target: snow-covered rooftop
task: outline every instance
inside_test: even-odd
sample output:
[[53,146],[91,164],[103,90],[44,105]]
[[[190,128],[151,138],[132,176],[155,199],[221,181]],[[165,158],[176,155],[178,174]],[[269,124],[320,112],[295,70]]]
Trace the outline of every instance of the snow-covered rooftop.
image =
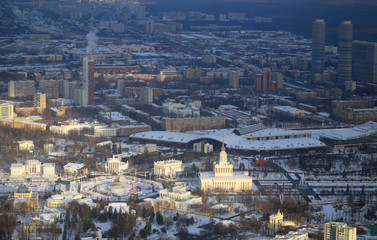
[[153,131],[133,134],[129,137],[136,139],[152,140],[166,142],[182,143],[186,144],[193,141],[199,141],[202,139],[210,139],[215,140],[219,142],[223,142],[223,134],[224,136],[224,142],[227,148],[241,150],[281,150],[288,149],[311,148],[325,147],[326,145],[317,139],[311,138],[286,139],[266,140],[248,140],[240,136],[235,135],[232,131],[234,129],[221,129],[223,130],[202,131],[198,132],[186,133],[173,132],[159,131]]
[[348,140],[360,138],[375,134],[377,134],[377,123],[372,121],[369,121],[369,122],[350,128],[333,129],[329,129],[311,130],[314,138],[318,139],[322,137],[335,140]]

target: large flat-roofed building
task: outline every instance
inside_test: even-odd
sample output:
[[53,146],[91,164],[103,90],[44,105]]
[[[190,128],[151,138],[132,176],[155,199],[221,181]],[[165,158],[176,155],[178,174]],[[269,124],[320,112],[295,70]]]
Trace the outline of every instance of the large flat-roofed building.
[[168,80],[183,80],[183,75],[180,71],[174,70],[164,70],[159,72],[161,73],[158,76],[157,74],[157,79],[161,82]]
[[306,137],[294,138],[294,136],[286,139],[254,140],[249,140],[244,137],[243,134],[241,136],[234,134],[235,129],[223,129],[219,130],[210,130],[199,132],[184,133],[180,132],[155,131],[139,133],[131,135],[129,138],[140,143],[150,143],[152,142],[171,147],[173,146],[187,148],[192,148],[195,143],[205,140],[214,145],[214,149],[221,144],[222,138],[222,134],[225,134],[225,143],[228,149],[235,151],[239,151],[251,153],[257,153],[261,154],[261,152],[266,155],[273,155],[278,153],[276,152],[284,152],[292,150],[306,152],[307,151],[323,151],[326,147],[326,145],[314,137]]
[[369,121],[377,121],[377,107],[373,108],[369,108],[353,109],[354,108],[346,109],[334,109],[333,111],[333,115],[334,119],[344,122],[352,124],[360,124],[365,123]]
[[88,130],[92,129],[92,125],[88,124],[84,124],[72,122],[67,125],[54,126],[50,126],[50,128],[49,128],[52,133],[62,135],[67,135],[71,133],[72,132],[80,132],[87,129]]
[[199,130],[218,129],[225,128],[225,117],[199,117],[197,118],[163,118],[161,122],[162,124],[162,129],[168,131],[184,131]]
[[0,125],[1,127],[10,128],[22,129],[36,131],[45,131],[47,128],[47,124],[43,123],[35,122],[31,120],[19,118],[14,120],[10,119],[0,119]]
[[298,131],[285,129],[275,128],[267,128],[265,129],[253,132],[252,133],[243,135],[244,138],[251,140],[271,140],[284,139],[303,138],[311,138],[312,136],[311,132],[309,131]]
[[15,163],[11,164],[11,172],[10,176],[16,178],[20,177],[37,176],[50,177],[54,177],[56,176],[55,171],[55,164],[53,163],[45,163],[41,164],[41,162],[37,160],[27,160],[25,164],[19,163]]
[[11,97],[17,97],[32,96],[35,92],[35,82],[31,80],[27,80],[23,81],[10,81],[8,84],[8,96]]
[[304,117],[310,115],[311,115],[311,113],[300,109],[288,106],[275,106],[271,108],[271,111],[276,113],[285,115],[293,117]]
[[370,121],[377,121],[377,109],[374,105],[374,100],[368,99],[369,100],[347,101],[332,101],[332,114],[334,119],[344,122],[354,124],[361,124]]
[[144,124],[139,124],[135,125],[120,125],[118,128],[118,136],[129,136],[135,133],[145,132],[150,131],[152,131],[152,127],[150,125]]
[[324,224],[324,240],[356,240],[356,228],[354,227],[348,227],[346,223],[336,222],[329,222]]
[[220,159],[218,165],[216,162],[214,165],[214,172],[204,172],[200,173],[200,178],[201,190],[206,191],[247,191],[252,189],[252,177],[248,176],[248,172],[242,173],[244,172],[233,172],[233,165],[228,161],[227,154],[225,150],[224,143],[222,149],[220,153]]
[[117,128],[102,126],[103,125],[99,126],[94,126],[94,135],[97,136],[112,137],[117,135]]

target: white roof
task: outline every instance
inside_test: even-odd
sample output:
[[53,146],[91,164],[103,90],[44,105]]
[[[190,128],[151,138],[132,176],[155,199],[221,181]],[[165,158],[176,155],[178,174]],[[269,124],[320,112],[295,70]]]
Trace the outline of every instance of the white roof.
[[348,140],[360,138],[375,134],[377,134],[377,123],[372,121],[369,121],[369,122],[350,128],[333,129],[329,129],[311,130],[313,135],[313,137],[318,139],[321,137],[327,138],[335,140]]
[[138,133],[131,135],[132,138],[161,141],[167,142],[186,143],[193,141],[199,141],[202,139],[212,139],[217,141],[222,142],[224,133],[224,142],[227,148],[233,149],[244,150],[277,150],[292,149],[307,148],[326,147],[326,145],[317,139],[311,138],[282,139],[270,140],[248,140],[240,136],[238,136],[232,133],[233,129],[225,129],[219,130],[204,131],[189,133],[170,132],[162,131],[152,131],[148,132]]
[[83,166],[84,168],[84,164],[80,163],[82,164],[74,163],[69,163],[63,166],[65,167],[62,168],[70,168],[78,170],[82,168]]
[[274,135],[297,134],[301,134],[305,132],[310,133],[310,131],[293,130],[278,128],[268,128],[258,131],[254,132],[250,134],[244,135],[245,136],[263,136]]

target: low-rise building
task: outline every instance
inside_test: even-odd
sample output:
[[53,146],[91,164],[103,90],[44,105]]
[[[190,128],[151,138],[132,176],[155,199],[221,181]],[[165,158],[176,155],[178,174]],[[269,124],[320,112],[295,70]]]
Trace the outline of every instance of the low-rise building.
[[65,125],[55,126],[50,126],[50,128],[49,128],[52,133],[60,135],[67,135],[73,132],[80,132],[86,130],[91,130],[92,127],[93,126],[87,123],[84,124],[75,122],[72,122]]
[[76,163],[69,163],[63,166],[63,173],[67,175],[76,176],[74,175],[79,175],[80,169],[84,168],[85,165],[81,163],[80,164]]
[[21,151],[32,151],[34,148],[34,142],[30,140],[26,140],[22,141],[18,141],[19,149]]
[[272,240],[304,240],[308,240],[308,232],[304,231],[298,231],[296,232],[290,232],[286,235],[276,235]]
[[173,159],[168,160],[158,161],[154,162],[154,175],[162,177],[171,177],[175,176],[178,173],[182,171],[182,161]]
[[144,124],[133,124],[131,125],[119,125],[118,129],[118,136],[127,137],[135,133],[145,132],[152,131],[152,127],[150,125]]
[[55,163],[45,163],[41,164],[41,162],[37,160],[27,160],[25,164],[19,163],[15,163],[11,164],[11,176],[9,177],[16,177],[14,178],[21,177],[37,176],[48,177],[56,177],[55,168]]
[[194,143],[193,146],[193,150],[194,152],[205,153],[209,153],[213,152],[213,145],[208,143],[209,142],[203,141],[198,142],[200,143]]
[[143,154],[146,153],[152,153],[157,151],[157,145],[155,144],[121,144],[121,148],[122,152],[134,152]]
[[95,136],[112,137],[117,136],[117,128],[101,126],[94,126],[94,134]]
[[127,162],[122,162],[122,155],[118,154],[120,155],[113,155],[113,157],[112,158],[108,158],[105,167],[107,172],[109,173],[116,174],[120,174],[125,170],[129,168],[129,164],[127,160]]
[[303,110],[298,109],[293,107],[287,106],[275,106],[271,108],[271,111],[276,113],[281,114],[288,116],[295,117],[303,117],[311,115],[311,113]]
[[83,195],[78,193],[65,192],[62,194],[56,194],[47,199],[46,203],[47,207],[52,208],[68,208],[70,203],[75,200],[76,201],[81,205],[81,204],[85,204],[91,207],[95,207],[97,205],[89,198],[83,198]]
[[186,187],[181,185],[177,185],[179,186],[175,186],[171,189],[166,189],[160,190],[158,200],[161,200],[164,204],[164,202],[168,203],[163,205],[169,205],[169,208],[173,209],[177,209],[185,211],[187,211],[190,205],[193,204],[197,204],[202,202],[201,197],[197,196],[191,195],[191,192],[186,190]]
[[14,192],[13,197],[13,203],[16,208],[19,204],[26,203],[28,207],[29,208],[33,208],[37,207],[39,200],[38,192],[37,194],[25,186],[22,185]]

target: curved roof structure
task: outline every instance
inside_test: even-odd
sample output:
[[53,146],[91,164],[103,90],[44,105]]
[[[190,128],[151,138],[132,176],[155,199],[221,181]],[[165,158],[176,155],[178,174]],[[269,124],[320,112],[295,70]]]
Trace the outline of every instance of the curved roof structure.
[[186,133],[175,132],[157,131],[144,132],[131,135],[130,138],[144,140],[159,141],[163,142],[180,143],[186,144],[203,140],[213,140],[221,143],[223,140],[223,133],[224,135],[224,143],[228,149],[241,150],[266,151],[277,150],[288,150],[310,148],[314,148],[327,147],[324,143],[316,139],[312,138],[281,139],[271,140],[248,140],[233,133],[233,129],[224,129],[222,130],[213,130],[196,132]]
[[332,129],[310,130],[312,133],[314,138],[315,138],[319,139],[320,137],[329,139],[334,140],[350,140],[357,139],[370,136],[376,134],[377,134],[377,123],[372,121],[370,121],[363,124],[350,128]]

